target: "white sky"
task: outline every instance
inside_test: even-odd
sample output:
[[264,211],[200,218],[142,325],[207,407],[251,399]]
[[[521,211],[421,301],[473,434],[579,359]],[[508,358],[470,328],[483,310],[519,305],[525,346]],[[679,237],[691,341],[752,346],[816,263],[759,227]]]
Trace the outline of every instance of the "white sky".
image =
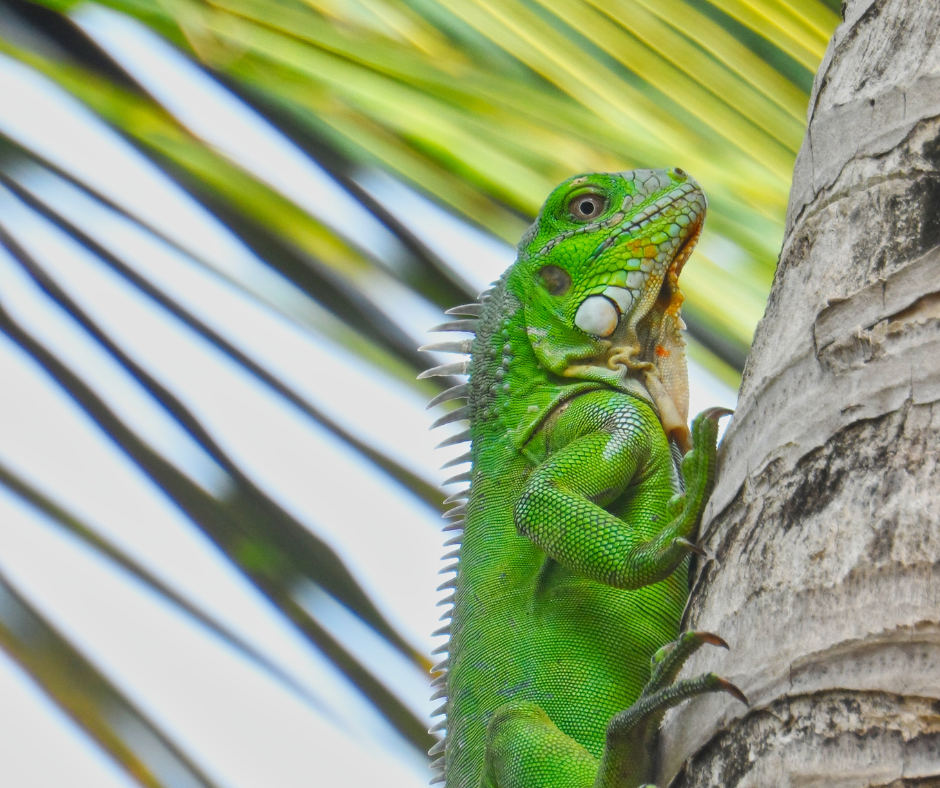
[[[320,784],[416,786],[427,782],[422,765],[360,695],[225,559],[158,488],[143,475],[36,363],[7,339],[0,340],[0,460],[233,632],[251,642],[308,694],[307,700],[0,487],[0,572],[173,738],[189,743],[189,753],[220,785],[250,788]],[[394,376],[349,358],[322,309],[260,261],[239,239],[124,140],[48,80],[0,54],[0,130],[102,197],[124,207],[133,221],[41,166],[19,164],[6,171],[22,188],[66,218],[323,412],[429,481],[441,482],[440,465],[423,400]],[[10,192],[0,186],[0,223],[126,352],[187,405],[243,473],[332,546],[385,614],[418,648],[428,650],[440,610],[434,607],[441,536],[436,515],[291,404],[229,359]],[[397,240],[314,162],[251,109],[135,21],[88,4],[75,13],[76,21],[147,90],[195,134],[370,255],[378,264],[367,286],[374,303],[420,341],[441,312],[393,280],[404,253]],[[0,251],[0,304],[92,387],[142,439],[207,491],[220,496],[233,483],[226,472],[4,252]],[[130,782],[0,653],[0,782],[20,788],[126,786]],[[424,198],[381,172],[362,170],[357,181],[420,236],[468,285],[483,290],[513,259],[512,248],[462,224]],[[425,678],[331,597],[307,585],[296,589],[296,599],[421,716],[429,712]],[[734,392],[692,365],[692,410],[734,402]]]

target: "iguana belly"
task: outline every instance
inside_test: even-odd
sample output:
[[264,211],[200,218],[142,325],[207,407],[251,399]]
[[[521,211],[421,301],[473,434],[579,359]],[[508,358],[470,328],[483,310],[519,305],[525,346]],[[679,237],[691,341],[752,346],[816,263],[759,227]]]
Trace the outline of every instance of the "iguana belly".
[[474,479],[464,534],[451,628],[451,659],[448,683],[446,785],[450,788],[478,786],[484,761],[486,725],[495,710],[512,699],[538,703],[560,729],[599,757],[603,748],[606,725],[612,716],[633,704],[649,677],[651,656],[662,644],[675,638],[688,589],[685,568],[663,581],[636,591],[619,590],[572,574],[550,559],[528,539],[517,534],[511,513],[532,463],[520,454],[508,457],[505,446],[496,466],[507,469],[496,479]]

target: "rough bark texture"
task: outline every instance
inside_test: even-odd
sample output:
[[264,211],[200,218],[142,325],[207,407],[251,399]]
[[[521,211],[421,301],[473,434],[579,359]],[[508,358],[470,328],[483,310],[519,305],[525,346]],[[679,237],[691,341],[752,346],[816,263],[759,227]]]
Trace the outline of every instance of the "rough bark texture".
[[704,565],[687,617],[687,627],[717,632],[733,646],[729,653],[701,652],[685,674],[714,670],[741,686],[753,702],[749,710],[724,695],[704,697],[669,715],[661,739],[663,783],[676,788],[754,786],[940,786],[940,279],[940,2],[932,0],[851,0],[816,78],[806,139],[797,160],[783,249],[766,315],[758,328],[736,414],[725,438],[719,482],[706,519],[702,542],[716,558]]

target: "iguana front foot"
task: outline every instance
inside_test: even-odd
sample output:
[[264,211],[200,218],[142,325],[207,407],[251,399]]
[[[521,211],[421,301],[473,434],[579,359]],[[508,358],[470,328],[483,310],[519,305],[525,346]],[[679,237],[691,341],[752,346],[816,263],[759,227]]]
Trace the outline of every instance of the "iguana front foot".
[[689,657],[705,644],[729,648],[723,639],[711,633],[690,631],[683,634],[676,640],[657,651],[652,660],[651,678],[638,699],[631,707],[614,716],[608,725],[605,747],[593,788],[632,788],[645,785],[652,769],[655,738],[665,712],[685,700],[703,694],[714,692],[726,692],[747,705],[747,698],[735,685],[712,673],[676,682],[675,678]]
[[714,486],[717,462],[717,440],[719,419],[732,413],[729,409],[715,407],[705,410],[696,416],[692,425],[693,449],[683,457],[680,467],[684,490],[669,501],[668,510],[671,518],[659,535],[645,544],[637,546],[627,558],[621,572],[625,582],[619,578],[611,584],[623,587],[635,587],[640,584],[627,580],[633,577],[643,578],[643,582],[650,582],[670,574],[691,552],[707,558],[707,552],[693,540],[697,534],[704,510]]
[[706,504],[714,487],[717,459],[717,437],[720,418],[734,414],[731,410],[721,407],[713,407],[699,413],[695,418],[692,425],[693,449],[683,457],[680,467],[684,491],[670,499],[669,505],[673,518],[664,530],[660,538],[668,541],[673,549],[678,548],[685,555],[692,552],[705,557],[707,552],[688,537],[697,533]]
[[686,536],[696,530],[705,506],[714,486],[717,461],[717,439],[720,419],[734,412],[724,408],[714,407],[701,412],[693,420],[692,427],[693,449],[683,457],[680,468],[683,479],[684,492],[674,498],[670,503],[681,524],[675,523],[673,528],[682,528],[687,533],[677,535]]

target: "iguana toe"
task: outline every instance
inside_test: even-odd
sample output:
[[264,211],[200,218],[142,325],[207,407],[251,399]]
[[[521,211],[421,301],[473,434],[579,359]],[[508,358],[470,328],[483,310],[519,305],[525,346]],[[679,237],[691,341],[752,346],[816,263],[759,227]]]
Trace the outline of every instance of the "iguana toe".
[[699,414],[700,417],[712,420],[717,421],[726,416],[730,416],[734,414],[734,410],[718,406],[714,406],[703,411]]
[[708,674],[715,677],[714,678],[716,686],[719,691],[724,691],[743,703],[747,706],[750,705],[749,701],[743,692],[734,684],[720,677],[714,676],[714,674]]
[[689,552],[694,553],[702,557],[708,557],[708,554],[705,549],[691,541],[682,537],[678,537],[673,540],[673,544],[686,548]]
[[668,644],[657,651],[652,660],[650,680],[642,692],[641,697],[649,696],[663,689],[673,682],[689,657],[705,644],[729,649],[728,644],[720,637],[712,633],[701,631],[688,631],[681,634],[677,640]]

